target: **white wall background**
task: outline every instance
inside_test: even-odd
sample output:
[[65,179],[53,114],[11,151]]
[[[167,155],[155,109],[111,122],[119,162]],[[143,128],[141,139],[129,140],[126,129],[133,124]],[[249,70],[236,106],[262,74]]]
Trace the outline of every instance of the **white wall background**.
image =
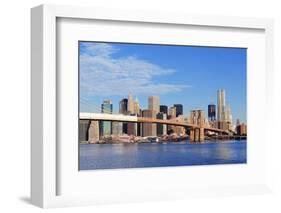
[[[281,109],[281,95],[280,91],[281,78],[280,74],[281,64],[281,14],[279,0],[211,0],[174,0],[170,1],[158,0],[141,0],[137,1],[129,0],[81,0],[77,2],[73,0],[42,1],[34,0],[10,0],[1,2],[0,13],[0,24],[1,28],[0,37],[0,74],[0,92],[1,96],[0,113],[0,132],[1,136],[0,155],[1,172],[0,177],[0,212],[36,212],[41,210],[29,204],[30,152],[30,82],[30,8],[43,3],[49,3],[118,8],[128,9],[147,10],[166,12],[181,12],[195,14],[207,14],[274,18],[275,22],[275,90],[274,95],[276,100],[274,109],[269,109],[269,115],[274,117],[276,133],[281,129],[281,112],[276,109]],[[280,202],[281,198],[281,154],[281,137],[274,139],[270,152],[272,169],[274,176],[274,193],[268,195],[213,198],[207,198],[165,202],[110,205],[106,206],[84,207],[67,209],[68,212],[75,212],[79,211],[88,212],[181,212],[236,212],[280,212],[281,208]],[[52,209],[46,211],[59,212],[64,209]]]

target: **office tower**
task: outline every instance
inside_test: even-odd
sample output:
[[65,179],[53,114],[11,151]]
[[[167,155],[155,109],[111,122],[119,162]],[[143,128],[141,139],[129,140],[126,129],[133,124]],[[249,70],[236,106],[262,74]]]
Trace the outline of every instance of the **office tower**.
[[139,102],[137,98],[136,97],[134,104],[134,112],[138,117],[141,113],[141,110]]
[[102,104],[101,105],[101,113],[103,113],[112,114],[113,108],[113,106],[111,100],[104,100]]
[[160,112],[162,112],[166,114],[167,116],[168,114],[168,107],[165,105],[160,105]]
[[90,125],[90,121],[88,120],[80,120],[79,123],[79,140],[80,142],[85,141],[89,140],[88,139],[88,130]]
[[217,121],[217,127],[218,129],[227,130],[229,129],[229,124],[227,122],[223,121]]
[[[119,102],[119,113],[122,114],[127,115],[128,113],[128,99],[125,98],[123,99]],[[121,122],[122,126],[122,133],[127,134],[127,123],[125,122]]]
[[149,96],[148,99],[148,109],[155,112],[155,116],[160,110],[160,100],[159,96]]
[[[143,123],[142,126],[142,135],[143,137],[148,136],[156,136],[157,132],[156,131],[156,124],[147,123]],[[154,111],[147,109],[149,110],[143,110],[142,113],[142,117],[152,118],[156,118],[156,113],[155,115]]]
[[[130,135],[139,136],[140,134],[140,124],[136,123],[128,123],[126,124],[127,128],[127,134]],[[134,108],[133,112],[134,111],[133,115],[140,116],[141,116],[141,110],[139,102],[137,98],[136,98],[134,102]]]
[[239,126],[240,124],[240,120],[238,118],[236,121],[236,126]]
[[[148,99],[148,110],[150,110],[152,114],[152,118],[156,118],[156,114],[159,113],[160,109],[160,100],[159,96],[149,96]],[[151,126],[151,130],[152,136],[156,136],[157,134],[157,125],[155,124],[150,124]]]
[[133,98],[131,94],[132,93],[129,93],[128,98],[128,104],[127,105],[128,109],[127,107],[128,113],[129,114],[134,114],[134,103]]
[[218,112],[217,116],[217,120],[220,121],[225,121],[225,90],[221,89],[217,91],[217,109],[218,107],[217,114]]
[[174,106],[176,109],[176,117],[180,116],[178,115],[183,115],[183,105],[181,104],[174,104]]
[[[110,136],[112,132],[111,126],[111,122],[109,121],[101,121],[100,124],[101,126],[100,131],[102,136]],[[113,106],[111,100],[104,100],[101,106],[101,113],[103,113],[112,114],[113,108]]]
[[[137,123],[136,137],[137,136],[142,136],[142,126],[143,128],[142,123]],[[141,115],[140,114],[140,116],[141,116]]]
[[112,122],[112,134],[115,135],[122,135],[123,131],[123,126],[122,122]]
[[238,135],[242,136],[246,136],[247,134],[247,125],[243,123],[239,124],[236,128],[236,131]]
[[225,109],[225,122],[230,123],[228,124],[232,124],[232,118],[231,109],[229,105],[227,105]]
[[137,123],[128,122],[127,125],[127,134],[130,135],[136,135],[137,133],[136,134],[137,130]]
[[[167,125],[165,124],[157,124],[157,135],[159,136],[166,135],[167,133]],[[156,116],[157,120],[158,119],[166,120],[167,118],[167,114],[162,112],[159,112]]]
[[173,119],[176,118],[176,107],[170,107],[169,110],[169,119]]
[[119,113],[122,114],[127,114],[128,108],[128,99],[122,99],[119,103]]
[[215,121],[216,119],[216,105],[212,104],[209,104],[208,107],[208,119],[211,121]]
[[123,134],[128,134],[128,123],[127,122],[123,122],[123,126],[122,130]]
[[[176,107],[170,107],[168,113],[167,119],[175,119],[176,117]],[[167,131],[169,134],[173,132],[174,132],[174,127],[170,125],[167,126]]]
[[100,137],[99,132],[100,132],[99,127],[99,123],[98,121],[94,121],[94,120],[90,122],[90,126],[87,133],[88,133],[88,142],[91,143],[97,143],[99,140],[99,135]]

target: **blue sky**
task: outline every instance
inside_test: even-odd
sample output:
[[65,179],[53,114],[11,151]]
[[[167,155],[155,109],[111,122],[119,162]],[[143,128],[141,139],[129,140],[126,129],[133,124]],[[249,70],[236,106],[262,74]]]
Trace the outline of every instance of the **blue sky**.
[[89,42],[80,42],[80,112],[100,112],[100,105],[104,99],[111,99],[113,102],[113,111],[118,113],[119,107],[119,102],[122,98],[126,98],[129,92],[135,97],[139,99],[142,109],[147,109],[148,95],[155,95],[160,96],[160,104],[171,106],[179,103],[184,105],[184,114],[188,115],[191,109],[197,108],[204,109],[207,115],[207,105],[211,103],[217,104],[217,90],[221,88],[226,89],[226,101],[230,106],[232,111],[234,123],[238,117],[242,121],[246,121],[246,64],[247,50],[243,48],[223,48],[188,46],[133,44],[103,43]]

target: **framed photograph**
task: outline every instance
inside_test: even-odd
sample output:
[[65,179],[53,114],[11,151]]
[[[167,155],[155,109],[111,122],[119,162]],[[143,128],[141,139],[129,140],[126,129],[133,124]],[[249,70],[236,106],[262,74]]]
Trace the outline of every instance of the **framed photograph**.
[[[227,164],[247,163],[246,87],[246,73],[247,49],[235,47],[211,47],[179,45],[99,42],[89,41],[79,41],[79,127],[79,170],[111,169],[180,166]],[[228,89],[218,89],[222,87]]]
[[32,72],[32,130],[31,195],[32,203],[41,207],[52,207],[124,202],[138,202],[148,200],[162,200],[204,196],[263,193],[270,191],[268,163],[266,153],[266,148],[272,131],[268,125],[271,121],[265,108],[274,104],[271,96],[273,73],[273,22],[269,19],[205,16],[198,16],[183,14],[166,14],[136,11],[122,11],[91,8],[42,5],[31,10]]

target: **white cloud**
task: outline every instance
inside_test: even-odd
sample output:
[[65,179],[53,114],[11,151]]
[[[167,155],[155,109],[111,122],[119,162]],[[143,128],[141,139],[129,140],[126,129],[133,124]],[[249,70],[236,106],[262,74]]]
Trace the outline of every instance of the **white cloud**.
[[97,43],[82,43],[83,52],[80,56],[80,80],[81,96],[85,97],[96,96],[109,96],[113,95],[126,96],[130,92],[136,95],[159,95],[181,91],[184,88],[188,87],[188,85],[183,85],[162,83],[158,83],[154,78],[154,77],[166,75],[171,75],[176,73],[176,71],[172,69],[166,69],[159,66],[138,58],[129,56],[129,57],[114,58],[112,55],[119,51],[111,45],[103,43],[95,44]]
[[81,48],[83,48],[85,53],[87,53],[87,55],[96,56],[108,56],[118,51],[119,50],[115,48],[111,45],[104,43],[96,43],[88,42],[85,42],[81,43]]

